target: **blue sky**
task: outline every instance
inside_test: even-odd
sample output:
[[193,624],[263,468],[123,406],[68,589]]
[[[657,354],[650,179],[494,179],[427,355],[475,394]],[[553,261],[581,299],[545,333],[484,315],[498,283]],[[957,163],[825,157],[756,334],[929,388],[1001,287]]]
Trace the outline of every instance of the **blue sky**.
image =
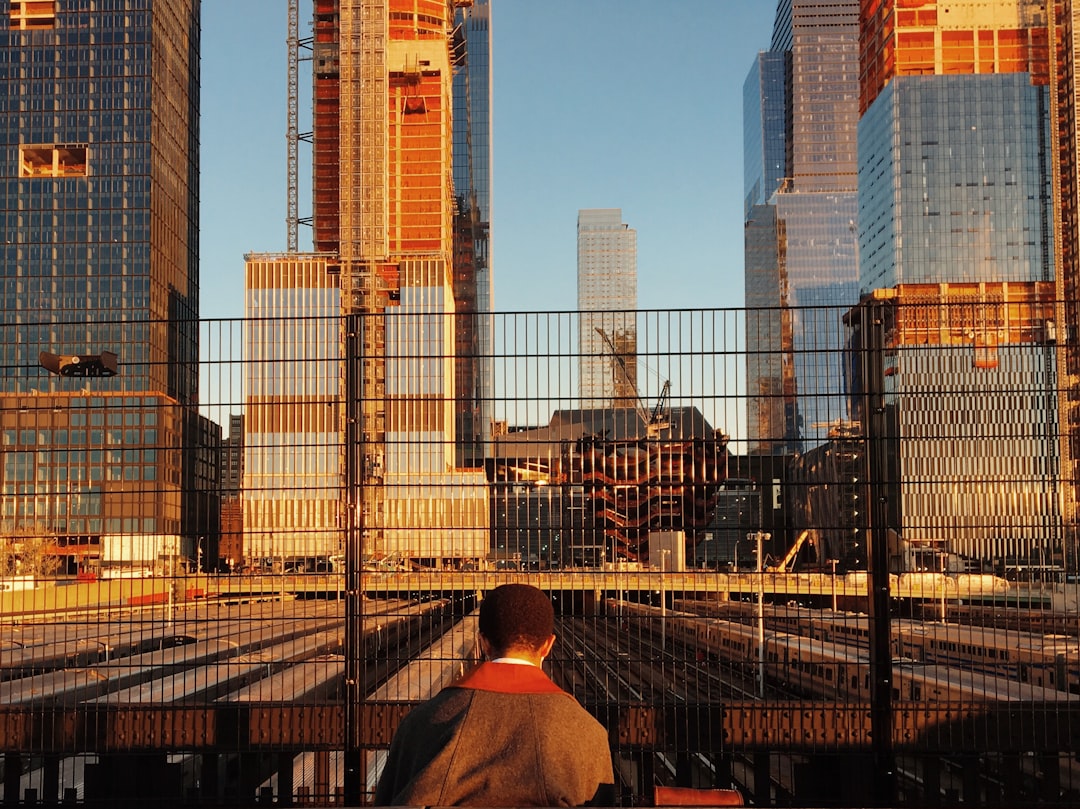
[[[623,208],[623,221],[638,231],[638,308],[736,307],[742,305],[742,85],[755,54],[768,46],[775,5],[761,0],[493,0],[494,170],[492,253],[496,311],[573,310],[576,306],[576,215],[580,207]],[[284,0],[203,0],[201,162],[201,311],[203,318],[231,318],[243,315],[243,254],[286,249],[286,5]],[[300,216],[310,215],[308,146],[301,144]],[[301,66],[300,98],[310,93],[310,81]],[[309,10],[301,3],[301,36],[308,32]],[[300,228],[300,250],[309,248],[310,231]],[[302,114],[300,131],[310,129],[310,120]]]

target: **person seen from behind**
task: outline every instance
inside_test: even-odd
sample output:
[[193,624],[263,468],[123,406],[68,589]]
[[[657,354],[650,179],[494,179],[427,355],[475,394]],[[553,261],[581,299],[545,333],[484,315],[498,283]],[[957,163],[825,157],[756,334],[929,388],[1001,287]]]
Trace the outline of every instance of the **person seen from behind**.
[[540,666],[555,642],[553,606],[549,597],[531,585],[509,584],[497,587],[482,600],[479,613],[479,645],[487,661],[404,717],[391,743],[388,759],[376,787],[374,805],[523,807],[528,806],[579,806],[612,796],[614,779],[607,730],[573,698],[551,681]]

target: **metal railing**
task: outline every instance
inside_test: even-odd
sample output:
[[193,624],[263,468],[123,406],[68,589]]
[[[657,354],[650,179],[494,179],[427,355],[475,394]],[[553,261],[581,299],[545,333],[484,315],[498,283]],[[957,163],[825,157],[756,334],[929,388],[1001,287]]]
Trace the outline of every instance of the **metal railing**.
[[[280,296],[281,316],[199,323],[198,395],[178,383],[195,372],[163,373],[169,347],[124,345],[125,323],[79,327],[58,323],[0,327],[5,372],[0,395],[0,744],[5,802],[356,805],[369,798],[396,723],[410,707],[476,663],[474,611],[483,594],[504,581],[530,581],[553,595],[559,640],[545,667],[609,729],[620,805],[647,804],[656,785],[735,788],[757,805],[1074,805],[1079,799],[1080,618],[1073,460],[1072,345],[1047,325],[1055,308],[1036,291],[986,291],[962,304],[925,288],[841,309],[500,313],[466,324],[403,304],[375,317],[303,317],[303,290]],[[115,377],[60,376],[40,366],[37,354],[117,353]],[[602,356],[582,357],[582,323],[604,335]],[[168,334],[170,324],[147,324],[143,334]]]

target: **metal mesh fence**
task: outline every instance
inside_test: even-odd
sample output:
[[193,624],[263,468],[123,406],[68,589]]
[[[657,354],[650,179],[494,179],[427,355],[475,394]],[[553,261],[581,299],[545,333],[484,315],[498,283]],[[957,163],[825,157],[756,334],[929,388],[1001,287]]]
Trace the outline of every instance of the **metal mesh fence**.
[[[0,397],[3,462],[0,552],[0,738],[5,803],[345,805],[369,801],[395,727],[409,708],[467,673],[479,660],[475,608],[501,582],[528,582],[552,595],[558,639],[544,669],[607,727],[617,782],[611,803],[649,805],[657,785],[736,788],[754,805],[1074,805],[1080,801],[1080,634],[1070,345],[1049,329],[1054,303],[1023,290],[961,300],[924,288],[837,309],[507,313],[464,321],[405,310],[372,316],[304,317],[304,290],[280,291],[275,317],[200,322],[199,397],[131,388],[131,379],[170,379],[132,366],[122,346],[91,346],[46,368],[24,348],[73,334],[73,324],[23,324],[0,328],[6,371]],[[101,373],[93,351],[118,354],[117,374]]]

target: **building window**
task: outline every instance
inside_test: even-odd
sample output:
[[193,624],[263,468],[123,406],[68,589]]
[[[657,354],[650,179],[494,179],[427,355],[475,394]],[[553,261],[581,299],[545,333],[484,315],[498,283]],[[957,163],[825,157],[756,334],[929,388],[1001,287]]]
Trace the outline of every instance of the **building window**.
[[20,177],[62,177],[87,176],[87,147],[83,145],[20,145]]
[[9,24],[10,29],[27,30],[54,28],[56,24],[56,0],[11,0]]

